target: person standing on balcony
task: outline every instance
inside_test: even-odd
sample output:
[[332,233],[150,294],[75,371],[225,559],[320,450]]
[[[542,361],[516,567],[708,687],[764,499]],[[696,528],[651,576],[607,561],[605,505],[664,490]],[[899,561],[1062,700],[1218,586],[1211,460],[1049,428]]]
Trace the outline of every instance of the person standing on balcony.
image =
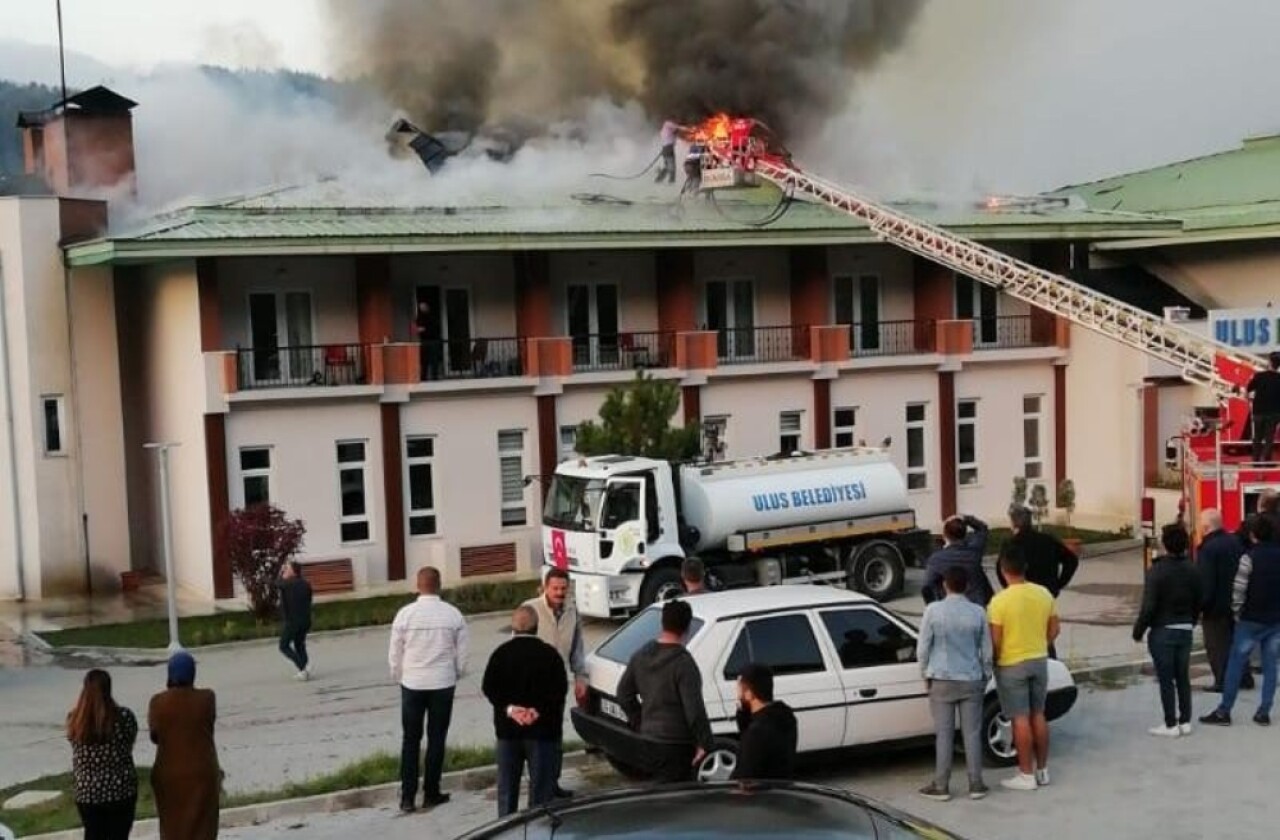
[[420,376],[423,381],[442,379],[443,346],[441,342],[439,320],[435,316],[428,301],[419,299],[415,321],[415,332],[419,341]]
[[1250,380],[1246,388],[1247,393],[1251,401],[1252,429],[1252,458],[1255,463],[1266,463],[1271,461],[1276,429],[1280,422],[1280,352],[1272,352],[1269,357],[1269,368],[1255,374]]

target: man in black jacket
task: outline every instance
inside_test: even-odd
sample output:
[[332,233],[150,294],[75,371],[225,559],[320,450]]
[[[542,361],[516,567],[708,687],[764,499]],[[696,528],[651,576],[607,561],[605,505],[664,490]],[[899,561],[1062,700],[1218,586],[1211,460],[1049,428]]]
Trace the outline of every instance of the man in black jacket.
[[947,519],[943,526],[944,546],[936,551],[928,558],[922,595],[927,604],[947,596],[942,582],[948,569],[957,565],[966,569],[969,586],[964,594],[975,604],[985,607],[993,596],[994,591],[982,565],[989,532],[987,524],[972,516],[954,516]]
[[[1027,561],[1026,581],[1044,586],[1056,600],[1077,572],[1079,558],[1052,534],[1034,529],[1031,510],[1023,506],[1010,507],[1009,516],[1013,535],[1010,540],[1021,547],[1021,554]],[[1002,587],[1007,586],[1002,567],[997,566],[997,576]],[[1049,646],[1049,658],[1057,659],[1055,644]]]
[[1191,733],[1191,691],[1189,669],[1193,630],[1203,600],[1200,577],[1187,560],[1188,536],[1181,522],[1165,526],[1162,532],[1162,544],[1167,554],[1156,559],[1146,574],[1142,602],[1132,633],[1135,642],[1142,642],[1145,635],[1158,680],[1165,724],[1149,729],[1151,735],[1175,737]]
[[649,643],[634,654],[619,683],[618,701],[632,723],[649,742],[647,752],[653,777],[659,783],[687,782],[692,776],[695,767],[713,747],[713,738],[702,694],[702,679],[697,664],[684,646],[684,640],[692,621],[692,609],[685,600],[671,600],[662,606],[662,630],[657,640]]
[[749,663],[738,677],[739,708],[736,717],[740,735],[737,765],[732,774],[733,780],[791,780],[794,776],[798,734],[795,715],[784,702],[774,700],[773,688],[774,676],[769,666]]
[[280,651],[297,669],[296,680],[307,681],[311,675],[306,644],[306,638],[311,627],[312,588],[303,576],[301,563],[291,560],[283,565],[277,586],[279,590],[282,625],[279,647]]
[[[1205,689],[1209,692],[1222,693],[1234,626],[1234,619],[1231,609],[1231,590],[1244,545],[1239,537],[1224,530],[1221,513],[1215,509],[1205,509],[1200,513],[1199,524],[1203,537],[1197,552],[1197,567],[1200,573],[1203,602],[1202,628],[1207,657],[1213,676],[1213,684]],[[1245,688],[1253,688],[1253,676],[1246,671],[1241,685]]]
[[530,606],[520,606],[512,617],[513,638],[498,647],[490,658],[483,677],[482,691],[494,708],[494,725],[497,742],[497,797],[499,818],[518,810],[519,791],[525,762],[530,766],[529,807],[545,804],[553,799],[556,779],[557,755],[561,741],[565,698],[569,687],[564,664],[557,649],[537,638],[538,615]]

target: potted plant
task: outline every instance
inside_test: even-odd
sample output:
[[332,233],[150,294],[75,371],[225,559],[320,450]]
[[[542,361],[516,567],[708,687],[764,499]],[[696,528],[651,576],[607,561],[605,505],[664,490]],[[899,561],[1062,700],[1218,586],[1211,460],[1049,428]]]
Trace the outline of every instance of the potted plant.
[[1036,484],[1032,488],[1027,501],[1027,505],[1031,508],[1033,518],[1037,528],[1041,527],[1048,513],[1050,505],[1046,490],[1043,484]]
[[1011,497],[1011,507],[1025,507],[1027,503],[1028,489],[1027,480],[1025,476],[1015,476],[1013,479],[1013,489]]
[[1065,510],[1065,516],[1066,534],[1063,541],[1067,548],[1079,557],[1081,552],[1082,542],[1076,535],[1072,523],[1072,516],[1075,510],[1076,500],[1074,484],[1071,479],[1067,478],[1060,482],[1057,493],[1058,499],[1058,507]]

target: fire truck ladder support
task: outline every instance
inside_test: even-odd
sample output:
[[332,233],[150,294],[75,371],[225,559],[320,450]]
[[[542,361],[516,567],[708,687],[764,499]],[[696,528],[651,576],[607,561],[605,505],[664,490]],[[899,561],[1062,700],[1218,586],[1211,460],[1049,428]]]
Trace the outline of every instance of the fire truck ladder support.
[[1247,371],[1259,369],[1259,359],[1200,336],[1151,314],[1065,278],[877,204],[855,196],[830,183],[764,158],[737,158],[717,154],[722,162],[749,170],[784,190],[804,194],[829,206],[864,220],[879,238],[1001,290],[1014,297],[1177,367],[1186,381],[1207,387],[1221,400],[1241,396],[1241,384],[1219,371],[1217,360],[1224,358]]

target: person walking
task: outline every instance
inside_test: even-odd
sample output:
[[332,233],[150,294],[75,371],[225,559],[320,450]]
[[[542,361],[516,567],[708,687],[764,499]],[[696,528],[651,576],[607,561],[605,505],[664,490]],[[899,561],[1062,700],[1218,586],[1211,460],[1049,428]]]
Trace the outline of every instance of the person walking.
[[281,576],[277,584],[279,590],[282,625],[279,648],[281,652],[297,669],[296,678],[303,681],[310,679],[311,673],[306,645],[306,638],[311,627],[313,594],[310,583],[304,578],[301,563],[289,559],[282,567]]
[[926,603],[944,599],[947,594],[942,584],[946,571],[958,565],[967,571],[968,589],[964,594],[975,604],[985,608],[995,592],[982,565],[989,533],[987,524],[973,516],[954,516],[947,519],[943,526],[944,546],[931,554],[926,564],[925,580],[922,595]]
[[999,567],[1007,586],[991,600],[988,610],[995,660],[995,679],[1003,713],[1011,721],[1018,762],[1018,773],[1000,783],[1008,789],[1028,791],[1050,784],[1049,759],[1049,730],[1045,712],[1047,692],[1049,650],[1060,629],[1053,593],[1028,579],[1027,544],[1012,540],[1002,548]]
[[1277,684],[1277,662],[1280,658],[1280,545],[1271,518],[1258,515],[1250,518],[1249,527],[1251,544],[1247,552],[1241,556],[1233,584],[1232,607],[1236,620],[1221,703],[1213,712],[1200,718],[1201,723],[1224,726],[1231,725],[1231,714],[1249,658],[1257,648],[1260,652],[1263,675],[1261,695],[1253,721],[1268,727]]
[[945,598],[926,605],[917,642],[917,658],[926,681],[935,729],[935,773],[932,781],[918,792],[923,796],[938,801],[950,800],[949,784],[954,754],[954,741],[958,715],[969,780],[969,798],[983,799],[989,792],[982,775],[983,748],[981,743],[984,693],[993,670],[993,646],[985,610],[966,595],[972,588],[968,569],[960,564],[946,569],[942,582]]
[[112,683],[109,673],[99,668],[86,672],[78,700],[66,719],[66,736],[72,747],[72,773],[74,800],[84,831],[84,840],[128,840],[135,819],[138,790],[138,775],[133,759],[133,750],[138,732],[137,719],[131,710],[116,703],[112,695]]
[[713,747],[713,738],[702,694],[702,679],[697,664],[683,645],[692,621],[692,610],[686,600],[671,600],[662,606],[660,635],[633,655],[623,674],[618,687],[618,701],[635,728],[653,742],[647,751],[652,777],[659,783],[687,782],[694,775],[694,768]]
[[1166,554],[1156,559],[1146,574],[1141,605],[1132,633],[1135,642],[1142,642],[1145,635],[1158,681],[1164,723],[1149,730],[1151,735],[1173,737],[1191,734],[1192,703],[1189,666],[1193,631],[1203,599],[1200,576],[1187,559],[1189,544],[1187,532],[1179,522],[1163,527],[1161,541]]
[[534,608],[526,604],[516,609],[511,622],[513,636],[494,651],[483,675],[482,692],[492,705],[497,746],[497,798],[499,819],[517,811],[524,766],[528,763],[530,780],[528,808],[544,804],[554,799],[561,748],[565,698],[569,687],[563,660],[554,647],[537,636],[541,620]]
[[1252,458],[1254,463],[1270,463],[1276,430],[1280,422],[1280,352],[1272,352],[1268,358],[1268,369],[1256,372],[1245,387],[1251,402],[1252,440]]
[[[1013,533],[1011,541],[1023,547],[1022,555],[1027,563],[1026,581],[1045,587],[1056,600],[1068,585],[1078,570],[1079,559],[1063,542],[1053,535],[1035,528],[1032,512],[1026,506],[1015,506],[1008,512]],[[997,564],[997,576],[1002,587],[1008,586],[1002,567]],[[1049,646],[1049,658],[1058,659],[1056,646],[1052,642]]]
[[156,747],[156,757],[150,774],[159,825],[159,840],[214,840],[218,835],[219,801],[222,775],[219,765],[214,737],[216,717],[216,696],[212,690],[194,687],[197,663],[189,653],[180,650],[168,660],[167,689],[151,698],[148,713],[149,736]]
[[417,599],[397,612],[391,628],[389,652],[389,665],[392,678],[401,688],[402,747],[400,763],[401,792],[400,810],[407,813],[415,810],[424,722],[427,744],[422,776],[424,808],[432,808],[450,801],[450,795],[441,791],[446,741],[452,715],[456,686],[466,670],[468,658],[468,628],[458,609],[440,599],[441,577],[436,567],[424,566],[416,573]]
[[[1197,552],[1196,565],[1201,580],[1202,608],[1201,625],[1207,657],[1214,681],[1204,689],[1211,693],[1222,693],[1235,623],[1231,605],[1232,587],[1244,545],[1239,537],[1224,530],[1220,511],[1210,508],[1202,511],[1199,518],[1200,530],[1203,536]],[[1241,687],[1248,689],[1253,687],[1253,675],[1246,668]]]
[[[562,669],[567,668],[572,677],[575,700],[580,705],[585,702],[588,684],[581,622],[575,606],[569,598],[570,576],[566,570],[553,567],[545,574],[542,595],[525,602],[523,606],[530,608],[535,613],[537,637],[555,649],[560,656]],[[563,743],[557,740],[554,759],[553,791],[556,798],[572,798],[573,792],[563,788],[560,783],[563,759]]]
[[762,664],[751,663],[744,668],[737,680],[739,707],[736,714],[736,721],[739,732],[739,745],[737,763],[731,775],[732,780],[790,780],[794,778],[798,737],[798,727],[794,713],[786,703],[774,699],[774,674],[771,668]]

